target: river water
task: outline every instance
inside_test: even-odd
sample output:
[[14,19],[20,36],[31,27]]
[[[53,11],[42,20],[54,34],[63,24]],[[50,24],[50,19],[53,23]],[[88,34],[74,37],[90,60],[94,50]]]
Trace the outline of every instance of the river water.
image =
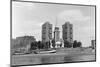
[[37,64],[43,64],[56,63],[64,63],[67,62],[65,63],[70,62],[85,61],[94,61],[95,59],[95,55],[80,55],[68,56],[64,55],[50,56],[41,56],[41,57],[37,55],[38,56],[33,57],[35,56],[29,56],[17,57],[13,57],[12,60],[12,65],[25,65],[34,64],[32,65]]
[[69,62],[82,61],[90,61],[95,60],[95,56],[93,55],[83,55],[79,56],[63,56],[51,57],[42,57],[41,60],[41,64],[42,64],[45,63],[43,64],[48,63],[56,63],[65,62]]

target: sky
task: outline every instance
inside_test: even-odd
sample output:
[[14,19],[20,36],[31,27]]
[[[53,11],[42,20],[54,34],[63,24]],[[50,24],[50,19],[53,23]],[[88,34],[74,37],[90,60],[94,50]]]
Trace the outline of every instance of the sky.
[[[58,26],[60,29],[60,38],[62,38],[62,26],[65,22],[69,21],[72,25],[73,23],[73,39],[79,41],[83,42],[82,43],[82,46],[86,47],[91,45],[91,39],[94,39],[95,37],[95,7],[91,6],[83,6],[69,5],[53,4],[41,3],[25,2],[17,2],[13,1],[12,4],[12,37],[15,38],[21,36],[30,35],[35,37],[37,41],[38,40],[41,40],[41,36],[42,24],[43,24],[47,21],[52,24],[53,24],[53,30],[55,26],[55,25]],[[56,21],[57,23],[57,25],[56,25]]]

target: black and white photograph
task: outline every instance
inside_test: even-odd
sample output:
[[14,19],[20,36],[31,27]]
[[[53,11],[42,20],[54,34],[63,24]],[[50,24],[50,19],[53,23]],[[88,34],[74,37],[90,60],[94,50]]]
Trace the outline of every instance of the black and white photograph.
[[11,53],[11,66],[24,66],[37,65],[54,64],[58,64],[63,63],[67,64],[68,63],[91,62],[95,62],[96,60],[96,6],[94,5],[88,5],[61,3],[43,2],[34,1],[12,0],[11,3],[11,43],[10,47]]

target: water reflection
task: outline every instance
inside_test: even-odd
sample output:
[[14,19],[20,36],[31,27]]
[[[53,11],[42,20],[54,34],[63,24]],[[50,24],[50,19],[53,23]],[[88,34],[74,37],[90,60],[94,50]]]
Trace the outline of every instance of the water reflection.
[[40,58],[41,60],[41,64],[48,63],[56,63],[63,62],[67,62],[80,61],[90,61],[95,60],[95,55],[82,55],[80,56],[59,56],[55,57],[57,56],[51,57],[44,57]]
[[72,57],[68,56],[65,56],[64,58],[64,62],[69,62],[73,61]]
[[64,62],[70,62],[83,61],[91,61],[95,60],[95,54],[91,54],[93,55],[72,55],[74,56],[70,55],[72,56],[66,55],[68,56],[64,55],[49,55],[43,56],[45,55],[41,56],[40,55],[34,56],[35,55],[31,56],[33,55],[25,56],[16,56],[18,55],[14,56],[13,55],[12,64],[13,65],[25,65],[29,64],[27,65],[32,64],[40,64],[53,63],[64,63],[62,62],[66,63]]

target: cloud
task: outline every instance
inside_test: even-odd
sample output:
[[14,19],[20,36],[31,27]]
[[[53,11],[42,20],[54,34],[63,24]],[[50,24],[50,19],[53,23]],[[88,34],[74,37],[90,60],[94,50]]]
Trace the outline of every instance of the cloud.
[[[38,37],[38,39],[40,39],[39,37],[41,36],[39,36],[41,34],[41,25],[42,25],[42,23],[40,23],[40,21],[37,20],[32,20],[32,21],[23,21],[23,22],[17,22],[17,23],[14,23],[12,24],[12,30],[13,32],[12,33],[13,33],[13,38],[17,37],[17,36],[19,36],[19,35],[28,35],[29,34],[29,35],[36,35],[36,37]],[[39,34],[39,35],[36,35],[36,34]],[[32,34],[33,33],[33,34]],[[40,33],[40,34],[39,34]]]
[[26,21],[29,20],[33,20],[34,18],[34,14],[33,14],[36,9],[36,5],[34,3],[20,2],[12,2],[12,14],[13,18],[11,18],[15,21],[13,22],[20,22],[26,20]]
[[67,10],[63,11],[58,14],[58,18],[62,20],[63,21],[59,21],[63,23],[58,24],[60,25],[64,24],[67,20],[68,21],[73,24],[73,32],[74,38],[73,36],[74,40],[82,41],[83,45],[85,45],[89,46],[91,41],[90,40],[91,35],[93,38],[94,36],[94,30],[95,32],[94,28],[95,30],[94,26],[94,22],[92,18],[90,17],[92,16],[88,16],[84,15],[84,14],[81,10],[75,9],[77,10]]
[[12,2],[12,5],[17,8],[23,8],[21,9],[25,8],[30,9],[36,8],[35,7],[34,3],[22,2]]
[[84,16],[82,12],[79,10],[64,10],[66,11],[62,11],[58,16],[59,18],[66,21],[66,20],[69,21],[85,21],[90,19],[90,17],[88,16]]

